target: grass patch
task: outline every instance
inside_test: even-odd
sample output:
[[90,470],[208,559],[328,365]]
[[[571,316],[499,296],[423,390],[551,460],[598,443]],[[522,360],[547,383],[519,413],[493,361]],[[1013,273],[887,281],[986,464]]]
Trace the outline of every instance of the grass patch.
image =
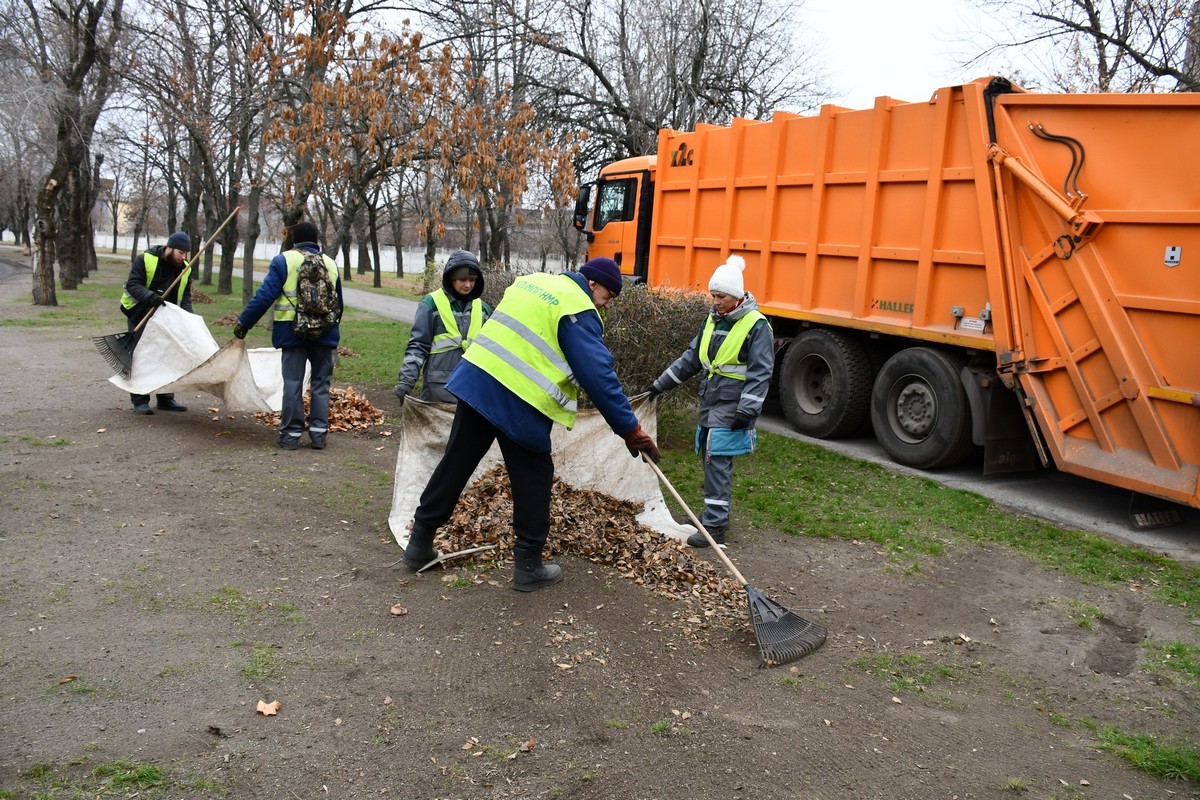
[[1071,599],[1069,603],[1067,614],[1078,627],[1090,631],[1095,631],[1094,621],[1104,618],[1104,613],[1095,605]]
[[253,648],[249,662],[240,669],[241,674],[248,679],[267,679],[277,677],[281,672],[281,666],[278,660],[278,655],[273,647],[266,646]]
[[[859,461],[792,438],[760,431],[758,451],[737,461],[733,492],[734,526],[777,530],[790,535],[872,542],[906,575],[919,574],[920,560],[942,555],[948,548],[1002,545],[1048,569],[1061,571],[1087,584],[1110,586],[1136,585],[1159,601],[1180,607],[1193,616],[1200,614],[1200,569],[1182,565],[1167,558],[1083,532],[1062,530],[1048,523],[1007,512],[980,495],[941,486],[921,476],[893,473],[878,464]],[[691,508],[702,508],[702,465],[691,449],[696,413],[686,407],[659,410],[659,434],[663,470]]]
[[73,444],[70,440],[60,437],[50,437],[48,438],[23,435],[19,437],[21,441],[35,447],[58,447],[67,446]]
[[1097,726],[1089,724],[1099,740],[1102,749],[1115,753],[1130,762],[1136,769],[1166,780],[1187,780],[1200,785],[1200,751],[1189,744],[1176,744],[1160,741],[1157,737],[1147,734],[1132,734],[1121,731],[1113,726]]
[[212,610],[222,613],[230,613],[241,614],[245,613],[247,606],[243,591],[234,587],[224,586],[207,600],[207,606]]
[[898,657],[886,654],[874,654],[861,656],[852,664],[886,685],[894,692],[924,692],[940,683],[959,679],[963,673],[963,669],[954,665],[929,663],[925,657],[918,653],[911,653]]
[[1176,641],[1163,644],[1148,642],[1144,643],[1145,662],[1142,667],[1143,671],[1172,676],[1194,687],[1200,686],[1200,647]]
[[92,798],[154,796],[171,785],[167,774],[157,765],[119,760],[96,766],[88,773],[72,775],[58,770],[50,764],[38,763],[20,774],[21,781],[32,786],[18,787],[17,791],[6,790],[0,797],[61,798]]

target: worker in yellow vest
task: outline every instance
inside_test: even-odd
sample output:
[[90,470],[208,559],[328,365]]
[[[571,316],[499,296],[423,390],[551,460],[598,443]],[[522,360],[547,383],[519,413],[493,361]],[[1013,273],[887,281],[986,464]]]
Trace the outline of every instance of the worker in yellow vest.
[[[139,254],[133,263],[120,300],[121,308],[127,319],[128,330],[132,333],[148,312],[166,302],[177,304],[185,311],[192,312],[191,289],[191,269],[187,262],[191,247],[191,239],[185,231],[176,231],[169,236],[165,245],[156,246]],[[186,405],[177,401],[172,393],[156,394],[157,410],[180,412],[187,410]],[[148,395],[130,394],[135,413],[145,415],[153,414]],[[169,292],[165,291],[174,283],[174,288]]]
[[421,377],[422,381],[420,400],[427,402],[455,403],[457,399],[444,389],[450,375],[492,311],[491,307],[481,299],[484,289],[484,279],[478,259],[468,250],[455,250],[447,259],[442,275],[441,288],[427,295],[418,303],[394,393],[402,403]]
[[[274,257],[268,266],[268,273],[254,296],[239,316],[233,331],[235,338],[244,339],[248,332],[269,310],[273,312],[272,345],[281,351],[281,371],[283,386],[277,446],[286,451],[299,450],[302,433],[307,429],[311,449],[320,450],[326,448],[331,398],[331,383],[340,336],[339,324],[344,303],[343,289],[337,264],[321,250],[319,229],[313,222],[303,221],[295,224],[286,234],[291,246]],[[307,413],[304,404],[304,387],[307,372],[310,392]]]
[[[759,310],[755,296],[745,290],[742,274],[746,263],[741,256],[733,255],[715,269],[708,286],[714,304],[688,349],[654,381],[648,391],[652,398],[679,385],[700,373],[700,403],[695,445],[704,465],[704,509],[700,522],[719,546],[724,546],[729,526],[732,493],[733,457],[753,452],[757,441],[754,425],[766,399],[774,364],[774,337],[769,322]],[[689,536],[686,543],[694,548],[710,546],[701,532]]]
[[576,418],[578,390],[582,388],[634,458],[643,454],[657,462],[661,454],[651,436],[643,431],[616,375],[611,354],[603,340],[603,325],[599,312],[623,289],[619,267],[609,258],[595,258],[576,272],[525,275],[514,280],[445,386],[459,401],[444,455],[428,481],[416,511],[404,557],[405,564],[416,571],[438,557],[432,543],[436,532],[450,517],[470,477],[494,442],[498,442],[510,480],[513,498],[514,556],[513,589],[531,591],[555,584],[563,577],[560,565],[544,563],[542,555],[549,534],[551,493],[554,472],[550,434],[555,421],[570,429]]

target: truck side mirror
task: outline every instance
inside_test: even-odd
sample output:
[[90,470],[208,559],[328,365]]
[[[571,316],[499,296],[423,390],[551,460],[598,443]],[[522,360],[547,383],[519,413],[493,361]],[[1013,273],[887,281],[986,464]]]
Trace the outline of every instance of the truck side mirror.
[[575,205],[573,215],[573,224],[576,229],[583,232],[586,226],[589,209],[589,202],[593,183],[589,182],[581,185],[580,190]]
[[573,225],[579,232],[585,236],[588,243],[591,244],[595,239],[594,233],[586,228],[589,211],[589,202],[591,191],[592,183],[587,183],[582,185],[576,202],[573,214]]

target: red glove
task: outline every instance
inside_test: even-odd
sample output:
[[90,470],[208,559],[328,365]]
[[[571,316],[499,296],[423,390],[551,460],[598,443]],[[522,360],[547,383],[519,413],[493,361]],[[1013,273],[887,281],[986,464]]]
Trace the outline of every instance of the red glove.
[[653,439],[643,431],[639,423],[635,428],[623,436],[626,446],[632,456],[636,458],[639,454],[643,453],[655,463],[659,463],[661,454]]

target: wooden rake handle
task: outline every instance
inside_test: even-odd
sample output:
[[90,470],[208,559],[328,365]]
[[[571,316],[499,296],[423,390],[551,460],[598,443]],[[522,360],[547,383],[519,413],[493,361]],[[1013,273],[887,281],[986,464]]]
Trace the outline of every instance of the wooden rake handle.
[[669,490],[672,495],[685,511],[692,522],[707,540],[709,544],[741,585],[747,587],[747,582],[740,572],[707,530],[699,521],[662,471],[652,460],[643,453],[641,458],[650,465],[658,477]]
[[[226,226],[241,210],[239,206],[228,216],[194,255],[190,255],[184,262],[190,262],[204,252],[212,245],[219,234]],[[140,331],[157,309],[156,305],[150,309],[134,329],[134,333]],[[178,284],[184,273],[184,269],[180,272],[163,293],[164,297],[172,292]]]

